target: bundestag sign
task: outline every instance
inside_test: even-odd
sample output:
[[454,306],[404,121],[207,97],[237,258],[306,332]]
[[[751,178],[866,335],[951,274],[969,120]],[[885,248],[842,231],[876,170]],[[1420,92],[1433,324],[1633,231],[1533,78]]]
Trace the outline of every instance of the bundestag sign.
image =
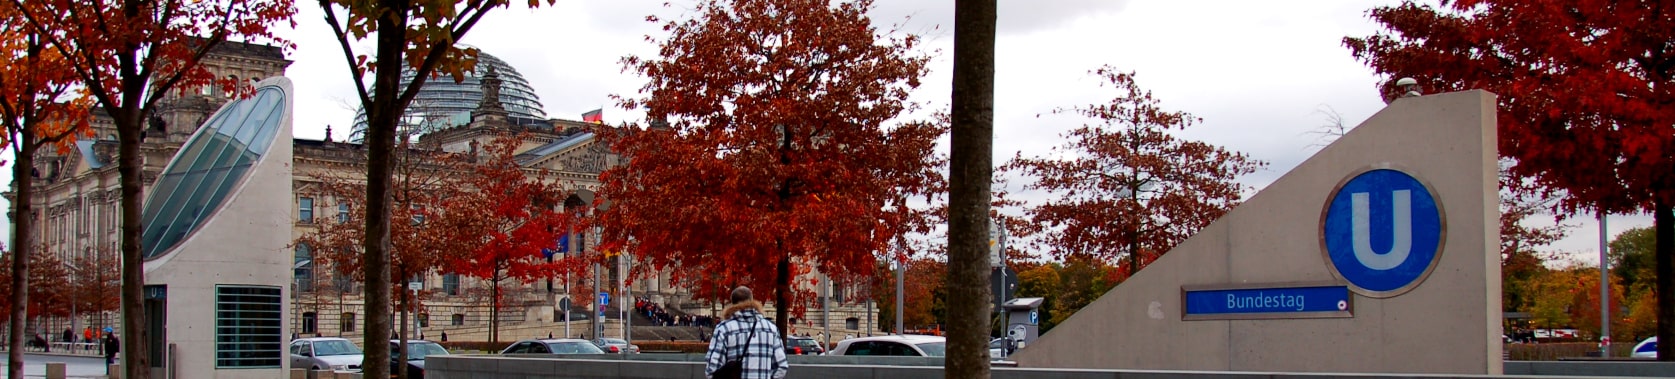
[[1440,203],[1427,185],[1405,172],[1387,168],[1372,168],[1349,175],[1332,193],[1321,215],[1321,249],[1333,275],[1348,285],[1329,283],[1303,286],[1279,284],[1226,287],[1183,286],[1183,320],[1353,317],[1351,292],[1373,298],[1387,298],[1397,296],[1418,286],[1439,263],[1445,235],[1444,219]]

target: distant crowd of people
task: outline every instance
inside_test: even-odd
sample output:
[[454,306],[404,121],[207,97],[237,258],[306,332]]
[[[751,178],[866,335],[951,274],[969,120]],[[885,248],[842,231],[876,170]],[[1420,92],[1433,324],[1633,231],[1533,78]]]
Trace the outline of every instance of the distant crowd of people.
[[655,321],[658,326],[689,326],[712,327],[716,324],[714,318],[707,316],[699,316],[680,314],[673,314],[664,310],[658,305],[643,297],[636,297],[634,307],[636,312],[649,318]]

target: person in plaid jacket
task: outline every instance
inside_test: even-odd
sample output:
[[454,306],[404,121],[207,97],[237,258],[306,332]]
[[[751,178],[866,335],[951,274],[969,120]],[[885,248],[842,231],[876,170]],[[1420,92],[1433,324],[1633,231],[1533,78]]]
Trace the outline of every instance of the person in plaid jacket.
[[752,290],[742,286],[733,290],[731,294],[732,305],[723,311],[723,322],[716,326],[706,356],[705,376],[709,377],[728,360],[744,356],[742,378],[778,379],[784,378],[789,368],[780,336],[774,322],[763,315],[761,302],[753,300]]

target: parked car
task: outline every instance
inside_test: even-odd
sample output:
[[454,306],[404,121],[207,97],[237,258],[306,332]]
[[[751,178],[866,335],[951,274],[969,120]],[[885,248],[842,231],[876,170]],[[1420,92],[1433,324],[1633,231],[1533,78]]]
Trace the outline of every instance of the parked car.
[[989,356],[991,360],[1000,360],[1004,359],[1014,352],[1012,350],[1013,347],[1010,343],[1010,339],[1004,337],[992,339],[989,343]]
[[290,346],[291,368],[306,368],[310,370],[327,370],[349,372],[359,371],[363,362],[363,352],[349,339],[325,337],[295,339]]
[[563,355],[586,354],[605,354],[605,352],[587,340],[577,339],[532,339],[519,341],[504,349],[500,354],[556,354]]
[[792,336],[786,340],[785,349],[787,355],[820,355],[825,353],[825,349],[821,345],[821,344],[812,338],[808,337],[802,337]]
[[431,341],[417,340],[407,340],[407,362],[401,362],[399,355],[401,342],[397,340],[390,340],[391,351],[390,374],[394,378],[399,371],[405,368],[410,379],[420,379],[424,378],[425,361],[426,357],[448,355],[448,351],[440,345]]
[[929,356],[938,357],[945,356],[946,338],[939,336],[913,335],[891,335],[887,336],[863,337],[844,340],[838,343],[828,354],[833,355],[895,356]]
[[1636,358],[1657,358],[1657,350],[1658,338],[1653,336],[1637,344],[1632,351],[1631,357]]
[[608,353],[619,354],[639,354],[640,348],[636,345],[631,344],[627,341],[623,339],[613,338],[602,338],[591,341],[595,346]]

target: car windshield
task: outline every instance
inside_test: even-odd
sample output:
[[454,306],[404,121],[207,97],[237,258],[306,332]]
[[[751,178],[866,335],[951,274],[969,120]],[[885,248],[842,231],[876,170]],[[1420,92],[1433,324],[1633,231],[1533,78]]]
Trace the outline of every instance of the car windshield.
[[361,350],[352,343],[347,340],[317,340],[312,343],[314,356],[354,355],[362,354]]
[[940,357],[945,356],[945,351],[946,347],[945,342],[932,342],[930,343],[924,343],[915,345],[921,350],[924,351],[927,356]]
[[817,344],[814,340],[810,339],[792,339],[792,345],[798,347],[808,347],[817,346]]
[[1658,342],[1652,341],[1645,344],[1635,351],[1637,353],[1648,353],[1657,351],[1657,346]]
[[[437,355],[448,355],[448,352],[438,344],[434,343],[422,343],[408,342],[408,360],[424,360],[426,356]],[[398,344],[392,343],[392,350],[396,350]]]
[[553,354],[603,354],[604,352],[597,347],[591,344],[583,342],[552,342],[548,344]]
[[627,344],[627,341],[620,339],[606,338],[601,340],[603,344],[612,345],[620,345]]

